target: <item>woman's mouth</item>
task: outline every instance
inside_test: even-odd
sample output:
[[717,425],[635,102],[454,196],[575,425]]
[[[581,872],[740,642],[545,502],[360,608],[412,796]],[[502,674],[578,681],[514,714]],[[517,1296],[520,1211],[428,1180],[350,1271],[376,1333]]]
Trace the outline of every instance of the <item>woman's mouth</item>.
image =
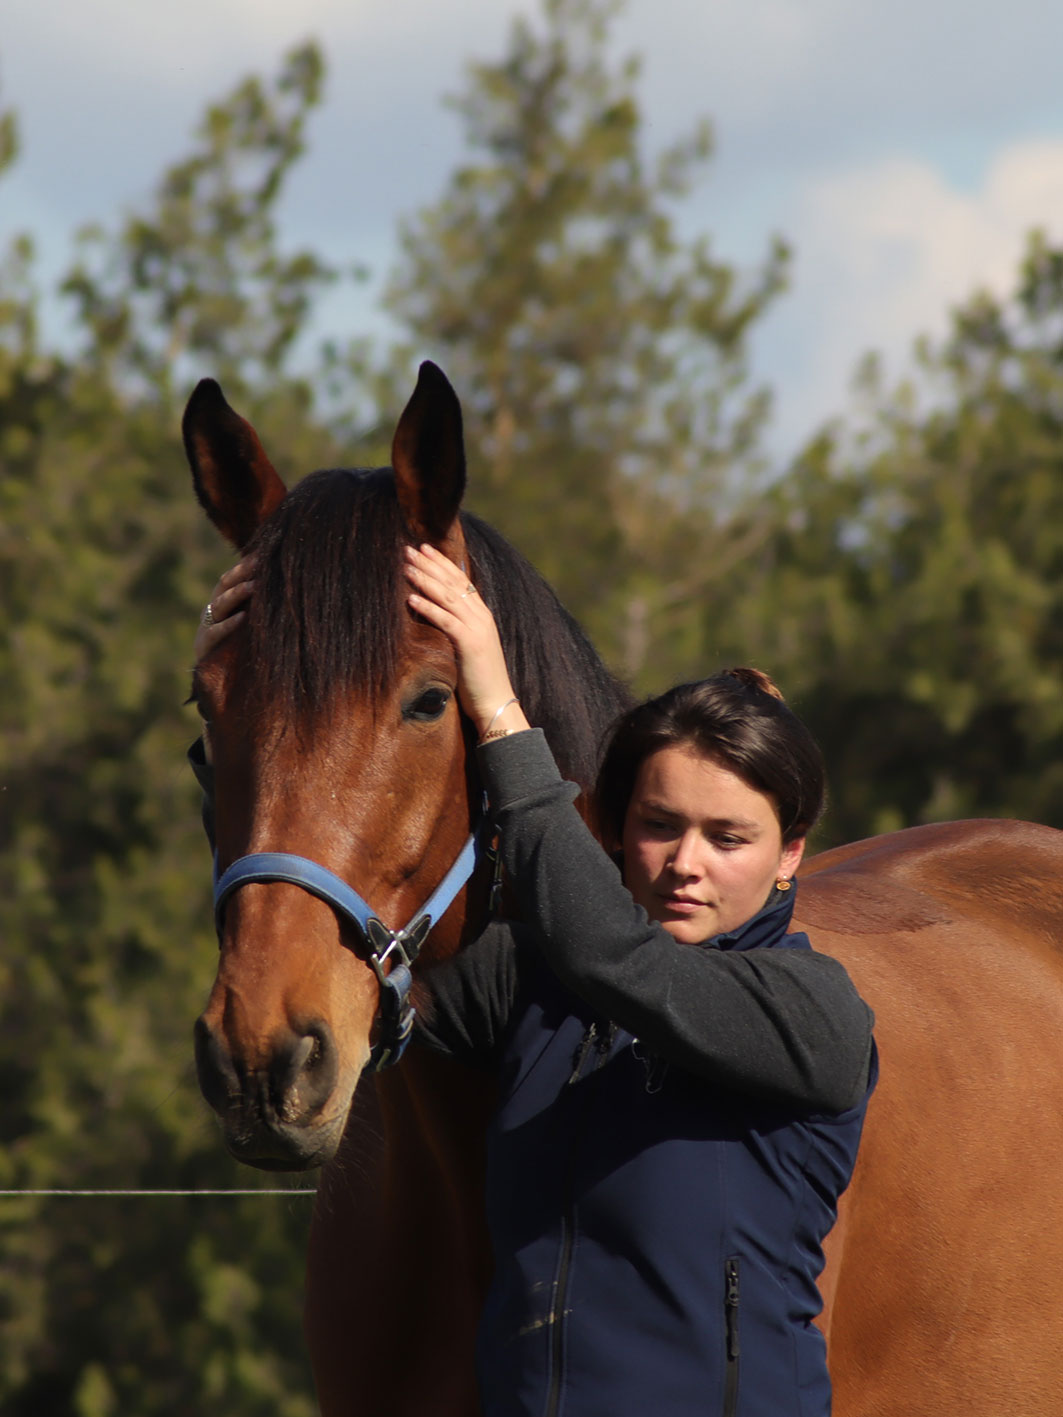
[[705,907],[706,902],[685,896],[673,895],[661,897],[664,908],[669,913],[681,915],[688,915],[693,913],[697,910]]

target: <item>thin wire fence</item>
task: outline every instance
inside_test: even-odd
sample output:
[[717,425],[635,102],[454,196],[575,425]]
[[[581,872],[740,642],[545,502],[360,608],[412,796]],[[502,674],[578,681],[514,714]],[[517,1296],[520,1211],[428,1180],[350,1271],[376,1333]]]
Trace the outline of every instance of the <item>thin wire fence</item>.
[[69,1189],[49,1188],[27,1189],[0,1189],[0,1197],[117,1197],[121,1198],[147,1196],[180,1197],[202,1196],[206,1197],[263,1195],[272,1196],[312,1196],[316,1194],[316,1188],[301,1187],[288,1189],[278,1188],[179,1189]]

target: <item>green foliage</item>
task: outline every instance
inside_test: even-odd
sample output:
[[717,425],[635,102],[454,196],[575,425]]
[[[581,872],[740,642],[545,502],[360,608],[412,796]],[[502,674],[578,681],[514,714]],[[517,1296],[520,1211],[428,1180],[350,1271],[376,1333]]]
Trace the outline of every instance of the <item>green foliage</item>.
[[[173,361],[182,348],[214,372],[213,342],[231,377],[270,377],[271,423],[296,407],[305,425],[306,389],[283,375],[281,360],[302,320],[315,262],[295,263],[275,250],[271,210],[315,93],[321,60],[309,49],[288,59],[274,90],[250,81],[209,115],[210,149],[170,172],[154,208],[99,244],[110,265],[92,276],[82,258],[69,280],[85,345],[73,358],[40,348],[31,242],[19,239],[0,263],[0,589],[5,616],[0,651],[0,953],[2,1052],[0,1186],[30,1188],[247,1186],[247,1174],[226,1158],[195,1084],[189,1032],[214,969],[207,862],[181,745],[195,733],[186,710],[190,629],[224,554],[193,501],[178,437]],[[308,1417],[313,1409],[298,1335],[307,1199],[96,1199],[0,1199],[0,1409],[9,1414],[226,1411]],[[301,461],[304,450],[278,435],[280,462]]]
[[87,339],[81,358],[103,362],[124,386],[151,393],[183,389],[205,361],[234,393],[273,382],[304,324],[314,295],[336,275],[309,250],[283,256],[275,244],[274,208],[286,176],[304,149],[307,116],[320,99],[324,63],[317,47],[309,43],[289,54],[271,89],[256,78],[246,79],[225,102],[210,108],[201,129],[199,150],[164,175],[153,212],[128,219],[118,241],[103,229],[91,228],[81,234],[79,259],[65,282]]
[[0,175],[17,158],[18,148],[18,128],[16,116],[13,111],[8,110],[0,112]]
[[402,227],[402,266],[392,281],[386,304],[409,330],[411,349],[434,351],[461,391],[473,448],[469,503],[531,555],[610,658],[630,674],[661,680],[677,668],[677,655],[665,647],[661,614],[689,602],[717,545],[716,523],[733,496],[736,472],[751,452],[767,400],[745,386],[744,345],[748,329],[780,287],[786,263],[781,243],[745,278],[714,256],[706,238],[684,240],[675,226],[679,203],[704,170],[712,148],[707,123],[651,160],[643,151],[636,62],[610,63],[607,40],[616,0],[547,0],[540,26],[517,20],[503,59],[471,67],[466,92],[453,103],[464,124],[470,159],[452,175],[439,202]]
[[726,626],[723,654],[754,653],[777,673],[827,747],[834,800],[828,835],[836,841],[924,821],[975,815],[1013,815],[1063,826],[1063,399],[1063,252],[1034,235],[1010,301],[977,295],[954,314],[950,336],[938,346],[922,341],[914,380],[893,391],[884,390],[873,366],[866,371],[864,416],[824,432],[772,494],[773,535],[746,569],[756,593],[735,598],[713,624]]

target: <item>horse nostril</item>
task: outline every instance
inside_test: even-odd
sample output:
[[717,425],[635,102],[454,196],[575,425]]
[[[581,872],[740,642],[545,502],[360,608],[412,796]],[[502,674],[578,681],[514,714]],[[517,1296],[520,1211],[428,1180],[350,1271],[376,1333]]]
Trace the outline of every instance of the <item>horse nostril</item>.
[[288,1120],[305,1121],[309,1115],[320,1110],[334,1091],[338,1074],[337,1050],[329,1026],[322,1021],[303,1026],[303,1032],[284,1049],[278,1048],[270,1074],[271,1101],[278,1114]]
[[311,1069],[320,1053],[320,1044],[318,1038],[312,1034],[308,1034],[298,1041],[291,1053],[291,1073],[296,1075],[304,1070]]
[[240,1092],[240,1082],[230,1053],[202,1016],[196,1022],[194,1029],[196,1067],[200,1087],[204,1097],[211,1107],[219,1113],[224,1112]]
[[195,1055],[200,1088],[209,1105],[223,1117],[236,1109],[293,1125],[306,1125],[326,1105],[336,1086],[339,1072],[338,1052],[329,1026],[322,1021],[298,1026],[273,1038],[264,1068],[250,1068],[233,1056],[223,1035],[213,1030],[203,1017],[195,1024]]

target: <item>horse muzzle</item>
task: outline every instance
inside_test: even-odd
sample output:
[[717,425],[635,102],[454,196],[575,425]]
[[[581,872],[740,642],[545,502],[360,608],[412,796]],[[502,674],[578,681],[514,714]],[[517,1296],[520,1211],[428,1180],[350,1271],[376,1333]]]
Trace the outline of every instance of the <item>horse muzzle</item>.
[[324,1163],[333,1157],[342,1136],[347,1108],[335,1105],[340,1069],[338,1051],[329,1024],[319,1020],[275,1036],[252,1065],[234,1054],[222,1035],[202,1016],[195,1025],[195,1055],[200,1088],[205,1098],[221,1120],[228,1150],[241,1162],[269,1170],[304,1170]]

